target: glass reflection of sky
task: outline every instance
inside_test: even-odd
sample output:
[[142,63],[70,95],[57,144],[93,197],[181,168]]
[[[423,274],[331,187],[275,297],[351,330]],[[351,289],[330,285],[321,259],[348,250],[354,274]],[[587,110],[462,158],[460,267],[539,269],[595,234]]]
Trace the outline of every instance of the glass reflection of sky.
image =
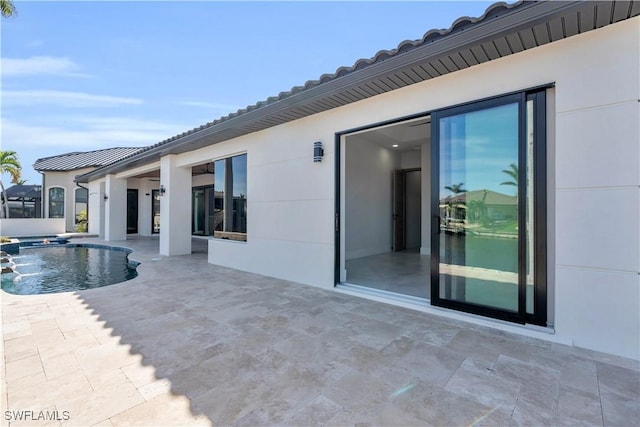
[[453,194],[444,187],[464,183],[463,188],[467,191],[486,189],[515,196],[515,187],[500,184],[511,179],[503,170],[510,169],[510,164],[518,164],[518,104],[514,103],[492,108],[443,118],[440,122],[440,185],[441,197]]
[[[234,197],[238,197],[241,195],[247,196],[247,154],[231,157],[232,180],[233,194]],[[215,161],[214,171],[215,169],[214,180],[214,185],[216,193],[220,193],[224,192],[225,168],[225,159],[216,161]]]
[[236,197],[243,195],[246,197],[247,193],[247,156],[245,153],[244,155],[236,156],[232,158],[233,177],[233,196]]

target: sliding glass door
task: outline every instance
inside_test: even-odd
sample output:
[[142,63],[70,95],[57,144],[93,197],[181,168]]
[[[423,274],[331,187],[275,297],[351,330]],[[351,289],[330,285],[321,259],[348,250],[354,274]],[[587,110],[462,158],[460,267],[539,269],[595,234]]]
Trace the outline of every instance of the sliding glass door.
[[543,268],[537,268],[536,260],[544,267],[544,261],[536,251],[536,238],[542,230],[544,214],[534,215],[537,205],[544,202],[544,160],[538,152],[544,153],[544,91],[530,94],[523,93],[437,111],[432,116],[432,257],[432,304],[514,321],[544,324],[546,320],[546,282]]

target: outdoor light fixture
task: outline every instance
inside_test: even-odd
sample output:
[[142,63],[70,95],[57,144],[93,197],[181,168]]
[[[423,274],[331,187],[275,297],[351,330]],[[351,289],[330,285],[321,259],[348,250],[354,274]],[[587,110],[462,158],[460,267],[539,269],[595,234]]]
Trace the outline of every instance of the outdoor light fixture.
[[317,141],[319,142],[314,142],[314,154],[313,161],[316,162],[321,162],[324,155],[324,150],[322,146],[322,142]]
[[392,146],[393,148],[397,148],[398,146],[398,144],[393,144]]
[[160,196],[162,196],[166,193],[166,189],[165,188],[162,184],[161,186],[160,184],[159,191]]
[[108,195],[105,193],[103,197],[106,202],[108,199]]

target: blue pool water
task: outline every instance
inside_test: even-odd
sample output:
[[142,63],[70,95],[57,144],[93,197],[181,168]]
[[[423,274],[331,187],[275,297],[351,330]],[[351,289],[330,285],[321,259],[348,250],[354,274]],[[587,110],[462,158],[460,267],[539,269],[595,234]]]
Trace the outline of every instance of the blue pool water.
[[65,245],[36,247],[21,247],[19,254],[11,256],[10,263],[1,265],[11,267],[16,273],[2,274],[1,287],[7,293],[23,295],[52,293],[82,290],[105,286],[126,281],[137,276],[136,264],[129,261],[127,257],[130,251],[120,248],[102,247],[95,245],[69,244]]

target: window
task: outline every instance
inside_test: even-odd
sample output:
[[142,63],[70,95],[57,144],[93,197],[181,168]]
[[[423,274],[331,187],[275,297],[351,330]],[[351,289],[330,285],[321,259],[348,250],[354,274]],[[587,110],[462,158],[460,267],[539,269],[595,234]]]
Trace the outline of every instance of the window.
[[49,218],[64,218],[64,200],[65,192],[64,188],[58,187],[54,187],[49,189],[48,199],[49,207],[48,211],[49,213]]
[[88,202],[88,189],[84,188],[75,188],[75,204],[74,208],[75,218],[75,224],[78,224],[82,221],[86,221],[87,216]]
[[244,154],[219,160],[214,162],[214,237],[240,241],[247,241],[247,155]]

